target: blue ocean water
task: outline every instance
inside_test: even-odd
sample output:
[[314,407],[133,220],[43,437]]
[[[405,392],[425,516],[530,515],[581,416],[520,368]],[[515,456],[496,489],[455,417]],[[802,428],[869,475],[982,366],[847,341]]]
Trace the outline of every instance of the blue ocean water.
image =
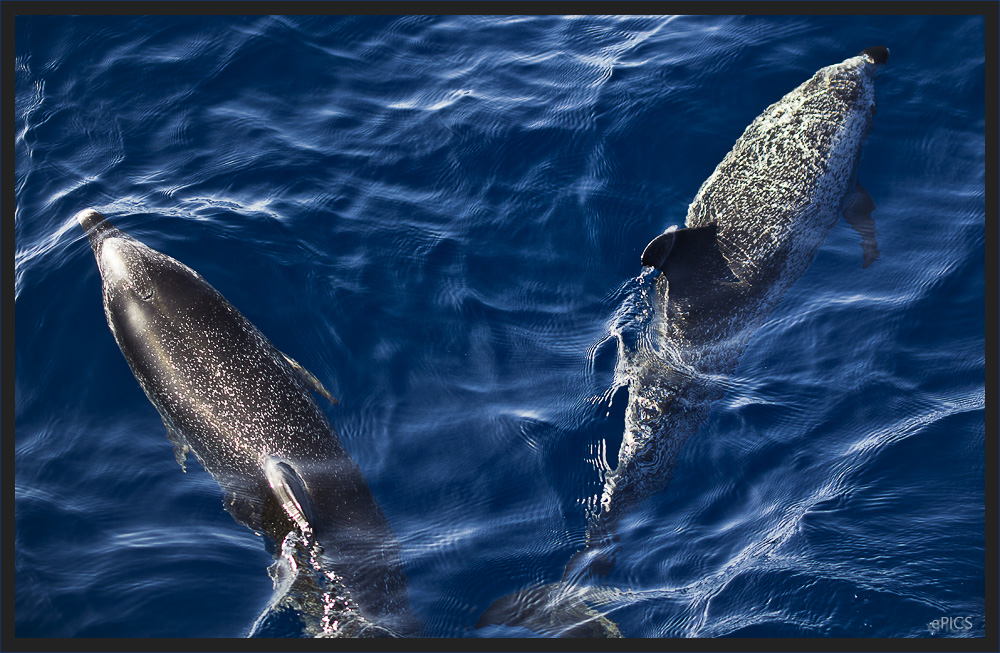
[[242,637],[273,594],[264,542],[223,511],[218,484],[193,461],[182,474],[158,416],[132,376],[104,321],[97,267],[73,214],[94,206],[124,231],[198,270],[278,346],[314,373],[341,401],[327,412],[399,537],[414,610],[432,637],[525,635],[521,629],[472,629],[492,600],[535,583],[554,582],[584,540],[587,510],[622,439],[625,393],[616,386],[612,321],[635,288],[642,248],[668,225],[681,223],[695,192],[755,116],[818,69],[880,44],[893,52],[877,84],[878,110],[858,176],[874,199],[881,259],[863,271],[857,234],[844,222],[833,230],[810,267],[750,342],[725,397],[682,451],[670,487],[641,505],[623,525],[617,564],[603,583],[620,591],[606,611],[628,637],[982,637],[985,633],[985,54],[983,17],[902,16],[726,17],[29,17],[16,19],[15,403],[15,625],[17,637]]

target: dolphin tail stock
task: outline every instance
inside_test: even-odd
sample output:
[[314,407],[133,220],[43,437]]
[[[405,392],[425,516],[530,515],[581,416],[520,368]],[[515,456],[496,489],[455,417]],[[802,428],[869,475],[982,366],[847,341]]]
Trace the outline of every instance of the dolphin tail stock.
[[289,551],[289,546],[283,545],[281,554],[267,570],[274,583],[275,592],[268,604],[249,629],[247,636],[251,638],[296,637],[315,637],[323,632],[321,621],[317,616],[323,613],[322,605],[323,589],[310,566],[297,564],[297,556]]
[[597,609],[613,600],[617,593],[612,589],[580,586],[562,580],[554,583],[533,586],[505,596],[493,602],[476,623],[476,628],[482,628],[492,625],[504,625],[522,627],[547,637],[593,638],[622,638],[618,625],[609,619]]
[[359,614],[356,608],[332,582],[330,577],[323,574],[306,560],[311,555],[304,550],[304,543],[296,531],[292,531],[281,544],[281,551],[268,571],[274,583],[275,592],[268,604],[249,629],[248,638],[300,637],[324,638],[332,637],[396,638],[399,634]]
[[599,609],[619,596],[619,592],[611,588],[592,584],[592,580],[606,578],[614,567],[619,538],[606,520],[594,519],[588,526],[585,546],[571,556],[559,581],[547,584],[537,584],[502,597],[494,601],[481,616],[475,628],[499,625],[522,627],[548,637],[593,638],[622,638],[618,625]]
[[[283,518],[290,529],[281,542],[276,543],[275,560],[268,571],[274,583],[275,592],[269,604],[250,628],[249,637],[340,637],[393,638],[401,636],[398,632],[368,617],[344,584],[344,578],[326,564],[319,531],[322,512],[314,502],[306,482],[292,463],[277,456],[268,456],[262,462],[264,476],[272,494],[273,504],[280,516],[270,515],[270,519]],[[262,519],[269,518],[262,513]]]

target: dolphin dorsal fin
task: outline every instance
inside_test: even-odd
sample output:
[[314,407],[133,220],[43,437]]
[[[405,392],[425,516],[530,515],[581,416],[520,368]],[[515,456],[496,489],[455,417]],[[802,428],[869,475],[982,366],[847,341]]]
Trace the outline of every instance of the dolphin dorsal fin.
[[338,405],[339,401],[324,387],[317,377],[288,355],[280,352],[284,358],[304,383],[310,388],[328,400],[333,405]]
[[689,286],[694,282],[740,282],[731,270],[728,263],[719,250],[717,236],[717,223],[703,226],[668,230],[651,241],[644,250],[641,260],[644,266],[652,267],[664,273],[670,285],[671,293],[688,294]]

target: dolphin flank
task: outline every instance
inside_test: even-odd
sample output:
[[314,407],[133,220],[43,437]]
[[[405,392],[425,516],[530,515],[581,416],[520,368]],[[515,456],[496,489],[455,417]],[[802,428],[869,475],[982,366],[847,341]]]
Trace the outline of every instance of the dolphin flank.
[[419,629],[410,611],[398,543],[359,468],[346,451],[311,391],[335,401],[314,376],[275,348],[259,330],[194,270],[121,232],[97,211],[88,208],[75,216],[90,241],[101,275],[105,314],[111,332],[140,385],[161,416],[181,466],[189,450],[222,487],[225,507],[237,521],[268,537],[277,559],[271,571],[279,592],[253,629],[255,634],[273,634],[275,623],[294,621],[294,632],[320,636],[395,636],[416,634]]

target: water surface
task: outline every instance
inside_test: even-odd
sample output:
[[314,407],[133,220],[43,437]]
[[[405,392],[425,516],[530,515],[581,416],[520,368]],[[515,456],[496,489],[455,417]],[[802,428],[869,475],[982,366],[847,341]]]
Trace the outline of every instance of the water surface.
[[[683,450],[670,488],[642,504],[624,524],[617,564],[605,583],[622,591],[608,612],[629,637],[817,636],[862,637],[985,636],[984,23],[978,17],[33,17],[16,21],[15,497],[16,634],[34,637],[242,636],[272,595],[264,543],[222,510],[218,485],[192,461],[182,474],[157,414],[134,381],[103,320],[98,270],[73,214],[94,206],[125,231],[198,270],[278,346],[313,372],[341,401],[328,413],[400,539],[413,608],[431,636],[465,637],[493,599],[535,583],[555,581],[584,538],[586,515],[621,442],[625,395],[615,386],[616,327],[633,292],[645,243],[682,218],[697,189],[756,115],[820,68],[881,44],[893,51],[877,85],[878,112],[858,176],[875,200],[881,259],[864,271],[858,236],[845,222],[835,227],[814,262],[751,341],[726,395]],[[932,630],[935,619],[968,616],[969,630]],[[525,635],[517,629],[492,628],[488,636]]]

